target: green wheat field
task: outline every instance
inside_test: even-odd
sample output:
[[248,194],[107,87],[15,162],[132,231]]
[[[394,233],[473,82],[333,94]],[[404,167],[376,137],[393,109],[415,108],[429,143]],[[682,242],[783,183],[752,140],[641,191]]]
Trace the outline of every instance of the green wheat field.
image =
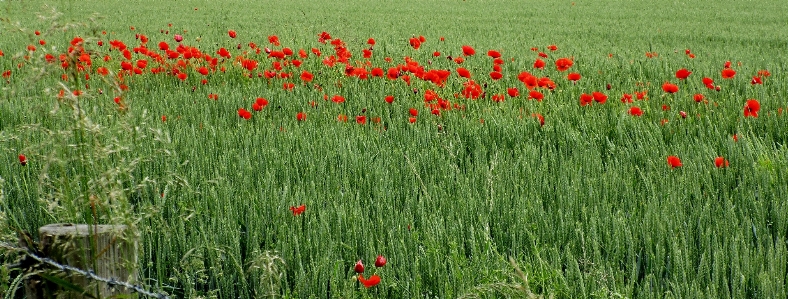
[[[38,228],[49,223],[126,224],[139,241],[138,284],[174,298],[753,298],[788,298],[788,100],[788,2],[775,0],[622,1],[506,1],[502,0],[296,1],[7,1],[0,3],[0,239],[13,245],[24,231],[38,240]],[[3,250],[0,289],[5,297],[21,298],[17,251]],[[355,272],[358,260],[366,267],[363,275]]]

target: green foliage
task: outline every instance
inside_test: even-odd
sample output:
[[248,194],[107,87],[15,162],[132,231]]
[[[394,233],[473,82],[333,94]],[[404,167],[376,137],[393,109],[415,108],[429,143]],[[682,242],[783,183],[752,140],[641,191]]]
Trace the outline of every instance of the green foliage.
[[[49,222],[127,223],[141,234],[141,280],[178,297],[311,297],[386,298],[523,297],[587,298],[591,297],[786,298],[788,210],[788,128],[786,121],[788,87],[785,2],[706,1],[655,5],[648,1],[537,2],[469,1],[383,1],[355,3],[341,1],[219,2],[137,2],[131,5],[92,1],[46,2],[63,14],[56,19],[34,17],[44,1],[3,2],[0,70],[13,69],[0,98],[0,192],[3,237],[19,230],[32,232]],[[433,68],[454,70],[458,65],[444,57],[460,55],[460,45],[474,45],[478,53],[462,64],[486,85],[487,98],[474,101],[454,97],[464,82],[453,75],[442,89],[414,78],[413,85],[382,79],[364,81],[344,76],[342,67],[326,68],[313,56],[294,72],[296,89],[284,92],[281,80],[248,79],[238,67],[210,74],[206,86],[194,71],[183,83],[171,76],[128,76],[128,92],[121,92],[119,82],[94,76],[88,81],[75,74],[62,87],[59,66],[45,63],[43,53],[59,53],[75,35],[83,36],[96,64],[118,71],[119,60],[101,61],[110,40],[119,38],[133,48],[137,32],[150,37],[149,48],[182,33],[185,43],[212,55],[222,46],[239,56],[250,40],[266,48],[268,35],[276,35],[291,49],[331,48],[316,42],[322,30],[344,40],[358,62],[368,37],[377,39],[371,64],[393,68],[407,56]],[[544,71],[532,69],[536,47],[554,57],[572,57],[583,78],[574,85],[550,64]],[[523,70],[552,78],[560,86],[541,102],[527,100],[527,90],[515,77]],[[466,106],[434,116],[424,106],[424,89],[433,89],[451,102]],[[366,290],[356,281],[352,266],[359,259],[382,278],[380,285]],[[648,100],[634,103],[645,111],[642,117],[629,116],[620,96],[648,90]],[[485,80],[492,65],[486,49],[502,51],[504,80]],[[603,91],[610,96],[606,104],[580,108],[578,97],[593,91]],[[248,121],[237,117],[237,108],[250,106],[258,96],[271,101]],[[762,106],[759,118],[743,118],[741,109],[749,98],[757,98]],[[526,95],[493,104],[488,97],[516,86]],[[296,80],[302,68],[313,72],[322,92]],[[718,78],[724,61],[732,60],[739,75],[729,81]],[[763,85],[751,86],[748,81],[762,68],[772,72]],[[427,40],[419,51],[411,49],[407,39],[422,34]],[[699,82],[705,76],[714,78],[721,91],[709,91]],[[671,169],[664,159],[671,154],[681,157],[684,167]],[[678,94],[664,94],[660,88],[667,80],[680,86]],[[24,63],[25,46],[48,40]],[[362,114],[382,121],[358,126],[352,118]],[[389,258],[388,266],[374,270],[372,263],[379,253]],[[730,168],[715,168],[713,159],[720,155],[730,161]],[[86,97],[67,96],[85,84],[92,86]],[[343,105],[323,100],[323,94],[345,96]],[[682,82],[673,76],[682,67],[694,72]],[[306,211],[297,217],[287,208],[305,203]],[[420,111],[416,124],[407,122],[411,106]],[[693,102],[693,93],[705,93],[708,104]],[[15,159],[24,152],[31,161],[24,167]],[[270,68],[270,61],[261,55],[259,71]],[[122,96],[126,109],[119,110],[112,98]],[[546,124],[541,127],[531,113],[543,114]],[[302,110],[309,116],[303,123],[294,118]],[[392,105],[382,101],[387,94],[396,96]],[[349,123],[336,121],[339,114],[349,115]],[[228,28],[239,32],[235,40],[227,36]],[[555,53],[544,49],[550,43],[559,46]],[[67,90],[64,99],[56,99],[59,89]],[[683,50],[689,49],[698,56],[689,59]],[[658,58],[646,58],[645,52],[658,52]]]

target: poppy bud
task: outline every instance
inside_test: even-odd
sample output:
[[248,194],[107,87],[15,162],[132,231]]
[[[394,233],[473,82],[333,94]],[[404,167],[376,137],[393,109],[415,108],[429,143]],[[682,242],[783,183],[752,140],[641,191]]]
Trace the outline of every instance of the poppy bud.
[[378,255],[375,262],[375,266],[379,268],[385,266],[387,262],[387,260],[384,256],[380,255]]
[[364,266],[362,262],[362,260],[358,260],[354,267],[354,271],[359,274],[364,272]]
[[679,113],[682,118],[686,118],[687,117],[687,113],[683,111],[680,111]]
[[19,157],[18,156],[21,165],[24,166],[27,164],[27,159],[25,155],[24,154],[20,154]]
[[611,84],[607,84],[606,87],[607,90],[611,90],[612,86],[611,88]]
[[183,38],[181,35],[177,34],[176,35],[175,33],[174,38],[176,42],[180,42],[184,39]]

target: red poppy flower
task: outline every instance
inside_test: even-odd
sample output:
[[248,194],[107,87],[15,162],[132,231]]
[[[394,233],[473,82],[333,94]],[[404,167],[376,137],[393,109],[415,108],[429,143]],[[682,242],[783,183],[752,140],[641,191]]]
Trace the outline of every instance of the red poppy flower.
[[551,51],[555,51],[557,50],[557,46],[555,45],[550,45],[546,48],[549,49]]
[[667,157],[667,161],[668,165],[672,168],[675,168],[683,166],[680,159],[676,156],[669,156]]
[[141,59],[142,60],[137,60],[136,64],[138,68],[142,69],[146,68],[147,64],[148,64],[147,60]]
[[679,115],[684,119],[687,117],[687,113],[684,111],[679,111]]
[[528,89],[532,89],[538,86],[538,79],[529,73],[527,72],[521,72],[518,76],[518,80],[524,83]]
[[642,116],[643,112],[639,107],[634,106],[629,109],[629,114],[635,116]]
[[[437,93],[430,89],[429,89],[425,91],[424,98],[425,103],[431,102],[436,100],[440,98]],[[416,90],[417,91],[418,90],[414,89],[414,94]]]
[[345,98],[339,95],[335,95],[331,98],[332,102],[339,104],[345,102]]
[[492,80],[498,80],[502,78],[503,77],[502,73],[495,71],[494,71],[489,74]]
[[621,102],[626,104],[627,103],[631,103],[633,102],[632,97],[632,95],[626,93],[622,95]]
[[227,58],[231,58],[231,56],[228,50],[223,47],[222,46],[216,53],[222,57]]
[[548,58],[548,55],[547,54],[543,52],[539,52],[538,55],[539,57],[544,58]]
[[319,34],[318,35],[319,38],[318,39],[319,42],[325,44],[327,40],[328,41],[332,39],[332,38],[330,34],[324,31]]
[[475,49],[470,46],[466,45],[463,45],[462,48],[463,54],[466,56],[471,56],[475,55]]
[[270,36],[268,36],[268,39],[269,43],[275,46],[280,46],[280,42],[278,36],[274,35]]
[[394,96],[390,95],[389,95],[385,97],[385,102],[389,104],[392,104],[394,100]]
[[581,75],[578,73],[569,73],[567,77],[568,80],[576,82],[577,81],[581,79]]
[[418,110],[414,108],[410,108],[409,110],[409,114],[415,117],[416,116],[418,116]]
[[713,84],[713,79],[706,77],[705,76],[702,80],[703,84],[708,86],[709,85]]
[[477,99],[480,95],[481,97],[482,90],[480,85],[472,80],[468,80],[470,81],[463,83],[464,88],[462,92],[462,95],[466,98],[473,99]]
[[405,75],[401,77],[404,82],[406,82],[407,85],[410,86],[410,77],[409,75]]
[[359,274],[364,272],[364,266],[362,260],[358,260],[356,264],[354,266],[354,271]]
[[736,71],[732,69],[728,68],[721,70],[721,74],[722,78],[726,79],[730,79],[734,77],[736,75]]
[[607,95],[601,92],[593,92],[592,94],[593,100],[600,104],[604,104],[606,101],[608,97]]
[[314,76],[310,72],[306,71],[302,71],[302,74],[300,75],[300,79],[305,82],[310,82],[313,80]]
[[754,76],[751,81],[751,83],[752,85],[763,84],[762,81],[761,77]]
[[702,102],[705,98],[706,97],[702,94],[695,94],[693,97],[694,101],[697,102]]
[[516,88],[507,88],[507,94],[511,97],[515,97],[519,96],[519,90]]
[[372,77],[382,77],[384,76],[384,72],[382,68],[373,68],[370,73],[371,73]]
[[529,92],[529,99],[536,99],[536,100],[541,102],[543,100],[544,96],[541,92],[534,90]]
[[367,44],[371,45],[369,46],[374,46],[376,43],[375,39],[373,38],[369,38],[367,42]]
[[571,59],[567,58],[561,58],[557,60],[556,59],[555,65],[556,63],[557,70],[562,72],[567,70],[573,65],[573,61]]
[[360,124],[366,124],[367,120],[366,116],[362,115],[360,115],[355,117],[357,123]]
[[307,116],[306,113],[302,112],[298,112],[296,116],[296,119],[299,121],[305,121]]
[[[554,90],[556,88],[556,84],[549,78],[547,77],[543,77],[538,79],[538,83],[537,83],[539,87],[546,88],[550,90]],[[526,84],[527,85],[528,85],[527,81]]]
[[413,37],[414,38],[410,38],[409,42],[412,48],[416,50],[418,50],[419,49],[421,45],[421,41],[417,38]]
[[369,279],[364,279],[363,275],[359,275],[358,280],[367,288],[373,287],[380,283],[380,278],[377,274],[373,274]]
[[26,166],[26,165],[28,161],[25,155],[23,154],[19,154],[18,158],[20,163],[22,166]]
[[258,62],[256,60],[250,59],[243,59],[242,64],[242,66],[246,69],[251,72],[252,71],[258,66]]
[[491,97],[491,99],[492,101],[497,103],[504,102],[505,100],[505,98],[503,94],[496,94]]
[[462,67],[460,67],[456,69],[456,70],[459,76],[462,77],[470,79],[471,78],[471,74],[470,74],[469,70],[466,69]]
[[269,102],[268,101],[267,99],[260,97],[259,96],[256,100],[255,104],[259,105],[261,108],[261,109],[267,106]]
[[380,255],[378,255],[375,261],[375,266],[379,268],[385,266],[387,262],[387,260],[384,256]]
[[544,126],[545,120],[544,122],[544,118],[541,114],[537,113],[532,113],[532,115],[530,116],[537,118],[539,121],[540,122],[540,126]]
[[683,69],[678,70],[675,75],[677,79],[683,80],[687,78],[692,72],[687,70],[686,68],[681,68]]
[[729,165],[729,161],[723,157],[721,156],[717,156],[714,161],[715,165],[717,168],[721,168],[728,167]]
[[594,99],[595,98],[591,95],[584,93],[580,95],[580,105],[583,106],[591,105],[593,103]]
[[186,73],[180,73],[176,76],[182,81],[185,81],[187,78],[188,77]]
[[231,38],[236,38],[237,35],[235,31],[234,30],[230,30],[229,29],[228,34]]
[[387,72],[387,78],[391,80],[394,80],[398,78],[399,76],[399,69],[395,67],[391,67],[393,68],[389,68]]
[[121,69],[127,71],[131,71],[133,68],[133,64],[132,66],[131,62],[126,61],[122,61],[121,64]]
[[433,53],[433,57],[440,57],[441,55],[441,53],[437,51],[436,51],[434,52]]
[[501,57],[501,53],[499,51],[493,50],[489,50],[487,53],[488,56],[493,58],[497,58]]
[[297,216],[301,214],[305,211],[306,207],[305,204],[301,204],[301,205],[297,207],[293,206],[292,205],[289,209],[292,211],[293,215],[293,216]]
[[294,83],[290,82],[286,82],[284,83],[283,84],[283,89],[288,91],[292,91],[293,90],[295,86]]
[[103,76],[107,76],[109,72],[108,73],[108,69],[104,67],[98,67],[96,70],[97,73]]
[[416,117],[409,117],[408,120],[409,123],[415,123],[417,121]]
[[672,84],[669,82],[665,82],[662,87],[663,90],[668,93],[674,93],[678,92],[679,89],[677,85]]
[[545,62],[539,58],[538,57],[534,63],[533,67],[537,69],[543,69],[545,66]]
[[760,109],[760,104],[757,100],[753,99],[748,99],[744,107],[744,117],[758,117],[758,112]]
[[238,113],[239,117],[243,118],[247,120],[251,118],[252,117],[251,112],[250,112],[243,108],[239,108],[238,111]]

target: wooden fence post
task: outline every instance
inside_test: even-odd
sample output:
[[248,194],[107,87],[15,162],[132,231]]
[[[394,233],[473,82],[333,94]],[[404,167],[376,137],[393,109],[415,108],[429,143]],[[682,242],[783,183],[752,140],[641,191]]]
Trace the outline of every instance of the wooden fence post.
[[[124,281],[134,284],[137,279],[137,255],[138,241],[126,231],[126,225],[50,224],[39,228],[40,243],[39,248],[43,256],[51,259],[58,263],[86,270],[92,269],[97,276]],[[56,276],[79,288],[84,289],[89,296],[73,290],[66,289],[42,277],[36,277],[27,281],[26,286],[26,298],[32,298],[90,298],[94,296],[99,298],[116,297],[131,297],[132,291],[120,287],[116,288],[105,283],[94,281],[75,273],[60,273]]]

